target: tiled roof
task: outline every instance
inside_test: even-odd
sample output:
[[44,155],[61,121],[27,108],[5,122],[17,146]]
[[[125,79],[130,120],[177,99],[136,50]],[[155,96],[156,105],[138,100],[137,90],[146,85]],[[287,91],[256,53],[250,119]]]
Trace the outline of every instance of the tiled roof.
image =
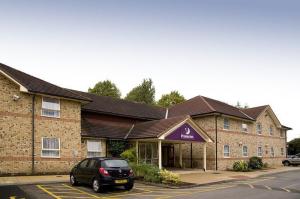
[[193,116],[215,113],[219,113],[240,118],[249,120],[253,120],[254,119],[241,111],[240,109],[220,101],[219,101],[209,98],[202,96],[196,96],[196,97],[174,106],[169,109],[169,116],[171,117],[178,116],[183,114],[187,114]]
[[244,112],[251,117],[255,119],[257,119],[257,117],[270,105],[263,105],[265,106],[261,106],[250,108],[242,109],[243,113]]
[[110,138],[108,139],[123,139],[127,134],[131,128],[132,125],[125,125],[108,123],[105,121],[94,121],[83,118],[81,120],[81,135],[87,137]]
[[178,116],[180,117],[175,117],[171,118],[158,120],[146,122],[139,123],[134,125],[133,129],[131,129],[131,130],[126,138],[130,139],[147,138],[158,138],[161,133],[169,129],[180,122],[185,120],[189,116]]
[[160,119],[165,117],[165,112],[167,111],[163,108],[146,104],[133,102],[125,100],[104,96],[100,96],[93,94],[77,91],[72,90],[72,92],[76,93],[85,97],[92,99],[92,102],[91,102],[82,106],[82,111],[110,114],[120,116],[137,118],[144,119]]
[[78,100],[85,101],[91,101],[90,99],[79,95],[67,89],[57,86],[45,81],[27,74],[3,64],[0,63],[0,70],[12,78],[17,82],[26,88],[29,92],[48,95],[56,96],[61,97]]

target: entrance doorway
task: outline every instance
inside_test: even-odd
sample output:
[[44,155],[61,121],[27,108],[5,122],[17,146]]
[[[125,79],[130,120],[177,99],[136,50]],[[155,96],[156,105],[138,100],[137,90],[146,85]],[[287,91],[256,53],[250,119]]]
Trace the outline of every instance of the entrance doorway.
[[168,144],[166,145],[162,145],[162,166],[165,167],[174,167],[175,165],[175,160],[174,149],[174,145],[172,144]]

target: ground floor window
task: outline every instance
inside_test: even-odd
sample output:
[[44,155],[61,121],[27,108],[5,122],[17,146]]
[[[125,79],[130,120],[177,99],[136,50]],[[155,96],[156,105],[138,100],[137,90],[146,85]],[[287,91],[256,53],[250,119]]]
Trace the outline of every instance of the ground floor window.
[[224,151],[223,149],[224,157],[230,157],[230,149],[229,145],[224,145]]
[[281,148],[281,155],[284,156],[284,148]]
[[275,148],[271,147],[271,156],[274,157],[275,157],[275,154],[274,149]]
[[243,157],[248,157],[248,147],[247,146],[243,146],[243,148],[242,153]]
[[258,157],[262,157],[263,153],[262,151],[262,147],[260,145],[257,149],[257,155]]
[[49,138],[43,137],[42,140],[42,152],[41,156],[43,157],[52,158],[59,158],[60,156],[60,139],[58,138]]
[[158,147],[157,143],[140,143],[139,146],[139,161],[140,163],[153,164],[158,164]]
[[87,157],[100,157],[101,155],[102,150],[101,149],[101,141],[89,140],[87,140]]

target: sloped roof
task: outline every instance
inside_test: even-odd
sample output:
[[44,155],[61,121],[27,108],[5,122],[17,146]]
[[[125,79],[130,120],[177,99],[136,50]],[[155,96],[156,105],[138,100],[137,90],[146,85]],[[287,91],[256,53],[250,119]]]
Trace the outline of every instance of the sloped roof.
[[0,64],[0,70],[20,84],[26,88],[29,92],[48,95],[55,96],[72,99],[83,101],[91,101],[91,99],[84,97],[73,92],[69,90],[55,85],[25,73],[10,67],[1,63]]
[[89,103],[82,106],[82,111],[101,113],[104,113],[114,115],[134,118],[147,119],[160,119],[165,117],[165,113],[167,109],[156,106],[149,105],[141,103],[133,102],[121,99],[111,98],[113,97],[101,96],[96,95],[94,94],[78,91],[73,90],[71,91],[79,95],[92,99],[92,102]]
[[134,125],[133,129],[131,129],[131,130],[126,138],[130,139],[149,138],[158,138],[160,134],[166,130],[171,128],[172,127],[176,124],[186,119],[188,117],[186,116],[178,116],[180,117],[175,117],[171,118],[158,120],[145,122],[139,123]]
[[255,107],[243,109],[241,110],[246,113],[248,115],[254,119],[258,119],[256,118],[270,105],[265,105],[261,106]]
[[194,116],[213,113],[219,113],[244,119],[250,120],[254,120],[253,118],[244,113],[238,108],[230,105],[223,102],[206,97],[202,96],[197,96],[191,99],[179,104],[178,104],[174,106],[169,109],[169,116],[172,117],[178,116],[183,114],[187,114],[193,116]]

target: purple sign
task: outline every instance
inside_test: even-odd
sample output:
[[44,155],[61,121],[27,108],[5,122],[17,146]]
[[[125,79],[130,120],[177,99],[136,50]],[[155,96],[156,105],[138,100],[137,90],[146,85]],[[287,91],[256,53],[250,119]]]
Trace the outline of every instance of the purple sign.
[[188,124],[186,123],[183,124],[183,125],[179,127],[167,136],[166,137],[165,139],[168,140],[173,140],[188,141],[205,142],[205,141],[197,132],[197,131]]

